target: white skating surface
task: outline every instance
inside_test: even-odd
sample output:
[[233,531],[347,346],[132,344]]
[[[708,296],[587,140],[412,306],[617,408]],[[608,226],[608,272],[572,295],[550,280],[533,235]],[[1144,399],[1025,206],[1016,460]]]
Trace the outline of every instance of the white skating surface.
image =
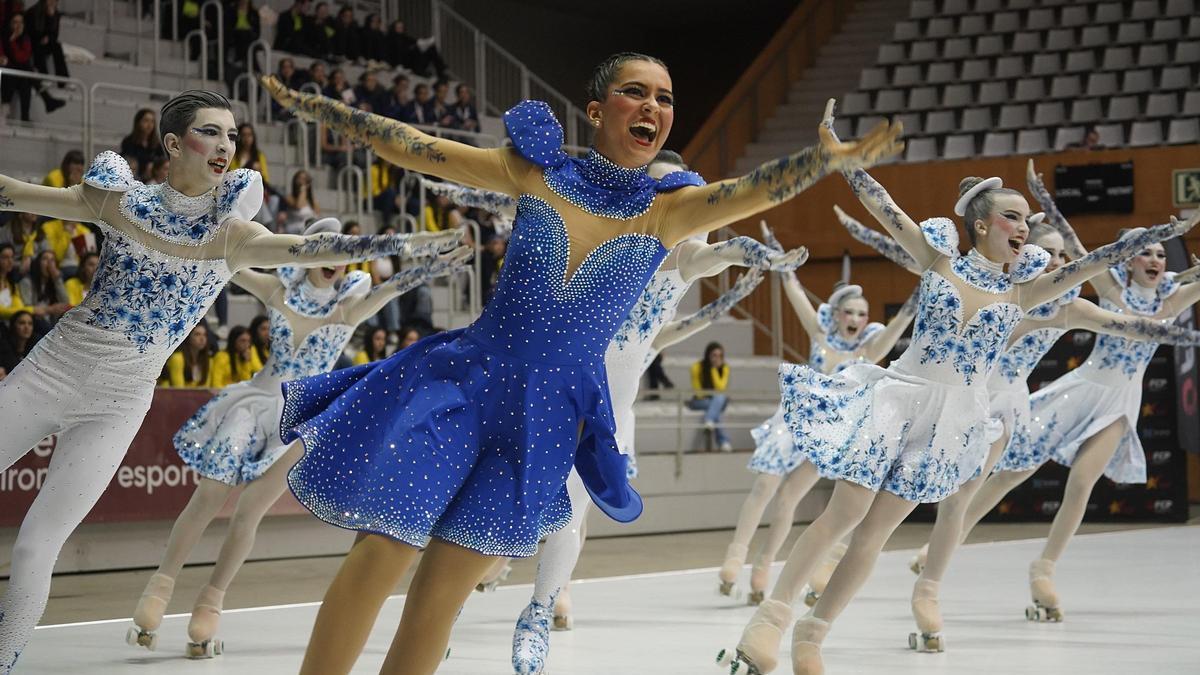
[[[1057,583],[1067,616],[1064,624],[1031,624],[1022,615],[1028,600],[1026,568],[1041,549],[1038,541],[972,545],[962,548],[942,588],[948,652],[920,655],[906,650],[907,636],[912,627],[907,604],[914,578],[907,568],[910,550],[884,553],[871,579],[834,627],[825,648],[827,673],[949,674],[1022,673],[1104,675],[1198,673],[1200,657],[1200,527],[1167,527],[1157,529],[1079,536],[1058,568]],[[715,569],[588,581],[572,587],[577,622],[573,632],[554,633],[547,674],[560,675],[632,673],[721,675],[711,660],[720,647],[734,645],[751,611],[715,594]],[[162,625],[159,651],[152,653],[123,644],[127,620],[39,628],[16,671],[20,673],[85,673],[97,675],[170,672],[260,675],[297,672],[317,607],[311,605],[229,611],[222,618],[227,654],[214,660],[189,662],[182,658],[187,617],[168,618]],[[451,658],[439,673],[496,675],[507,672],[513,620],[528,600],[529,586],[512,586],[487,595],[474,594],[453,633]],[[355,673],[376,673],[382,661],[401,610],[402,598],[390,599]],[[790,673],[786,658],[776,673]]]

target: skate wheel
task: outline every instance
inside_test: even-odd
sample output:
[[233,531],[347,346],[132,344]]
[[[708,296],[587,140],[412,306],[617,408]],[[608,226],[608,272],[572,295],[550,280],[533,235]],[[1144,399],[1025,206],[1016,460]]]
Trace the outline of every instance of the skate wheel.
[[751,606],[757,606],[761,604],[765,598],[765,591],[751,591],[747,598],[747,604]]
[[450,658],[452,649],[448,647],[445,652],[443,661],[448,661]]
[[720,581],[718,589],[719,594],[726,596],[732,596],[734,592],[735,582]]
[[729,666],[734,658],[731,650],[721,649],[716,656],[716,665],[720,667]]
[[222,655],[224,650],[224,645],[223,640],[216,640],[209,643],[212,645],[212,656]]
[[820,595],[813,590],[809,589],[805,595],[804,600],[805,605],[809,607],[814,607],[819,599]]
[[922,573],[924,566],[918,557],[914,556],[910,561],[909,568],[912,573],[919,576]]
[[945,646],[943,637],[940,635],[933,635],[931,636],[925,636],[923,642],[924,642],[922,651],[939,653],[944,652],[944,648]]
[[908,637],[908,646],[910,650],[917,650],[918,646],[918,637],[916,633],[910,633]]
[[156,651],[158,639],[158,635],[156,633],[152,633],[148,635],[148,639],[145,639],[143,645],[145,647],[150,651]]
[[1038,608],[1034,606],[1027,606],[1025,609],[1025,616],[1028,621],[1038,621]]
[[138,637],[140,631],[135,627],[131,627],[127,629],[125,637],[126,643],[131,646],[139,646],[139,641]]
[[568,631],[573,630],[573,617],[570,615],[557,615],[553,617],[552,630],[557,631]]

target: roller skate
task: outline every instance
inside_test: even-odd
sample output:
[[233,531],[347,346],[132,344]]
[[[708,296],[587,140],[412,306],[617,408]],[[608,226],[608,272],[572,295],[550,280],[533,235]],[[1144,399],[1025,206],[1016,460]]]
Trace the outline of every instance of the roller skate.
[[133,616],[134,626],[127,629],[126,640],[128,645],[144,647],[152,651],[157,650],[157,631],[161,623],[167,605],[173,593],[174,579],[155,572],[150,579],[135,609]]
[[201,591],[193,608],[188,627],[189,641],[186,648],[186,657],[193,659],[207,659],[223,654],[223,641],[215,638],[222,608],[224,592],[208,584]]
[[732,650],[724,649],[717,654],[716,662],[719,667],[728,667],[730,675],[761,675],[772,672],[778,664],[778,654],[784,631],[792,619],[792,611],[789,604],[773,599],[767,599],[759,606],[745,629],[736,648]]
[[1050,560],[1040,559],[1035,561],[1030,565],[1029,574],[1031,594],[1034,605],[1026,607],[1025,614],[1027,620],[1041,622],[1063,622],[1064,614],[1059,604],[1059,600],[1053,584],[1053,577],[1055,562]]
[[909,568],[914,574],[919,576],[923,571],[925,567],[927,559],[929,546],[926,544],[918,550],[918,552],[910,559]]
[[793,629],[792,648],[792,657],[793,675],[823,675],[824,671],[821,655],[821,646],[830,628],[830,622],[809,615],[796,622]]
[[770,569],[773,560],[760,556],[758,560],[753,564],[750,579],[750,592],[747,599],[750,606],[758,606],[765,600],[765,590],[769,582]]
[[814,572],[808,586],[804,598],[804,602],[808,606],[813,608],[848,548],[847,544],[840,542],[833,546],[828,557],[822,562]]
[[548,656],[550,624],[552,619],[554,602],[553,597],[550,602],[544,605],[534,600],[525,608],[517,620],[512,642],[512,663],[514,671],[517,675],[535,675],[544,672],[545,661]]
[[552,625],[552,631],[569,631],[573,629],[573,620],[571,612],[571,602],[568,587],[564,586],[560,591],[555,601]]
[[919,652],[943,652],[946,644],[941,632],[943,626],[938,597],[940,582],[919,578],[914,587],[911,603],[912,613],[918,628],[919,632],[910,633],[908,639],[909,648]]
[[747,546],[738,544],[730,544],[727,548],[725,560],[719,572],[719,583],[718,592],[725,596],[733,596],[737,578],[744,564],[748,551]]
[[494,592],[502,582],[508,579],[512,571],[512,567],[506,562],[503,566],[499,567],[494,573],[477,584],[475,590],[478,592]]

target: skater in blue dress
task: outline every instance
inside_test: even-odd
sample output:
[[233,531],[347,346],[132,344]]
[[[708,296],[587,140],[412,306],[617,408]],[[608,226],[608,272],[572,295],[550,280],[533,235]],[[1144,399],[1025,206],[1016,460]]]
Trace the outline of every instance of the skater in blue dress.
[[289,91],[271,77],[263,82],[282,105],[371,147],[382,157],[401,167],[518,198],[516,215],[501,280],[482,316],[468,328],[431,336],[386,360],[289,384],[281,428],[285,437],[302,439],[304,456],[291,472],[290,484],[301,503],[327,522],[367,533],[353,548],[326,595],[301,672],[345,673],[353,666],[385,597],[424,548],[383,672],[434,673],[442,659],[454,616],[496,556],[531,556],[541,537],[563,526],[572,515],[565,483],[573,464],[598,507],[615,520],[629,521],[641,514],[641,499],[628,484],[625,458],[618,449],[603,360],[605,349],[670,247],[689,237],[711,231],[785,201],[832,171],[867,166],[898,151],[898,127],[883,124],[860,143],[838,144],[827,131],[821,144],[767,164],[745,176],[701,186],[697,175],[680,171],[657,181],[644,171],[668,138],[674,115],[670,76],[660,60],[623,52],[599,65],[589,85],[587,112],[595,131],[593,147],[584,158],[569,158],[562,149],[563,131],[545,103],[524,101],[504,115],[512,148],[481,149],[427,136],[397,121],[351,109],[331,99]]

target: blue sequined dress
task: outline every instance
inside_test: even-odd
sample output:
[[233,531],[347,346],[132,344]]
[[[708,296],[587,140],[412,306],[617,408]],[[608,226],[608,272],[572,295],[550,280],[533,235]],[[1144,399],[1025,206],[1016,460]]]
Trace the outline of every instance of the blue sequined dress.
[[[784,418],[784,407],[782,401],[773,416],[750,431],[756,445],[747,467],[751,472],[782,476],[789,474],[805,460],[805,455],[798,451],[792,439],[792,434]],[[822,303],[817,313],[818,322],[825,335],[822,340],[813,340],[810,349],[809,366],[825,374],[834,374],[853,364],[864,362],[851,356],[883,329],[883,325],[875,322],[868,324],[857,339],[849,341],[841,337],[834,322],[833,309],[828,303]],[[835,354],[838,358],[832,359]]]
[[1012,300],[1014,282],[1024,282],[1039,273],[1050,257],[1038,247],[1026,246],[1009,274],[974,251],[960,256],[954,222],[939,218],[923,222],[920,227],[930,245],[948,259],[947,271],[974,293],[991,295],[997,299],[981,306],[971,317],[963,317],[964,303],[957,287],[935,265],[921,275],[918,306],[910,347],[886,369],[870,364],[855,364],[830,377],[808,367],[785,364],[779,370],[785,416],[797,447],[824,477],[852,482],[874,490],[885,490],[912,502],[940,502],[982,467],[995,426],[990,417],[986,379],[1024,313]]
[[[1039,461],[1050,459],[1067,466],[1071,465],[1077,452],[1085,441],[1118,419],[1125,419],[1125,432],[1116,451],[1105,469],[1105,475],[1117,483],[1144,483],[1146,479],[1145,453],[1136,431],[1140,411],[1143,375],[1158,347],[1158,343],[1132,340],[1117,336],[1099,334],[1091,353],[1083,364],[1037,392],[1031,398],[1032,417],[1028,455]],[[1144,289],[1131,283],[1125,274],[1123,265],[1109,271],[1123,290],[1120,304],[1104,299],[1099,303],[1102,308],[1115,312],[1154,316],[1162,309],[1163,302],[1180,287],[1169,274],[1155,289]]]
[[174,447],[184,462],[204,477],[232,485],[253,481],[266,472],[288,447],[279,441],[279,422],[283,407],[281,383],[330,371],[357,328],[343,320],[342,300],[363,296],[370,288],[370,275],[360,271],[350,272],[336,287],[318,288],[309,282],[304,269],[285,266],[276,273],[282,284],[281,292],[266,301],[270,321],[271,353],[263,368],[249,380],[227,386],[186,421],[173,438]]
[[644,231],[626,231],[594,247],[569,279],[570,240],[564,219],[555,206],[609,219],[613,232],[643,222],[658,192],[700,183],[698,175],[679,172],[657,182],[641,169],[622,169],[594,151],[579,160],[562,152],[562,130],[544,103],[526,101],[505,114],[505,123],[517,153],[539,169],[544,186],[520,195],[505,263],[494,297],[471,327],[430,336],[385,360],[286,384],[282,438],[302,438],[307,452],[288,477],[298,500],[322,520],[346,528],[382,534],[415,546],[425,546],[432,536],[490,555],[517,557],[534,555],[539,538],[568,522],[571,512],[564,483],[573,463],[596,504],[614,520],[629,521],[641,514],[641,499],[628,484],[625,458],[618,450],[603,358],[606,347],[667,252],[658,238]]

